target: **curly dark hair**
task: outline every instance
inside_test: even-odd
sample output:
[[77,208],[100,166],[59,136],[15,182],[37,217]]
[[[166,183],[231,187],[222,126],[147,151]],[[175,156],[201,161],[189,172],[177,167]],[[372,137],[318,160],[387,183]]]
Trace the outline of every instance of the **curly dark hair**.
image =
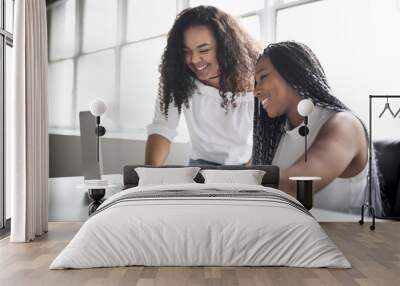
[[[159,89],[158,93],[160,98],[161,109],[166,117],[168,116],[168,108],[172,101],[180,113],[182,109],[182,104],[189,108],[189,99],[196,87],[194,82],[196,77],[186,64],[184,60],[184,31],[191,27],[198,26],[206,26],[211,30],[215,38],[217,45],[217,60],[219,65],[220,75],[220,81],[219,92],[222,99],[221,106],[227,111],[229,105],[235,106],[235,96],[239,93],[253,90],[254,82],[254,67],[261,50],[251,36],[242,29],[236,19],[228,14],[212,6],[197,6],[199,7],[190,8],[183,10],[177,17],[172,28],[168,34],[167,44],[163,54],[160,66],[160,74]],[[231,92],[232,96],[228,97],[226,92]]]
[[[346,105],[333,95],[330,87],[327,81],[325,73],[320,63],[315,55],[307,45],[291,41],[269,44],[260,57],[270,58],[269,59],[274,67],[285,81],[303,98],[310,98],[315,105],[337,112],[346,111],[351,111]],[[283,134],[287,116],[283,115],[275,118],[270,118],[267,113],[262,107],[258,99],[256,98],[254,104],[253,148],[252,163],[256,165],[265,164],[271,164]],[[382,204],[386,204],[386,198],[380,193],[379,180],[379,176],[374,155],[374,150],[372,150],[373,159],[370,166],[371,187],[374,197],[375,205],[377,212],[383,214],[384,210]],[[356,116],[360,121],[364,129],[367,143],[369,139],[368,132],[363,122]]]

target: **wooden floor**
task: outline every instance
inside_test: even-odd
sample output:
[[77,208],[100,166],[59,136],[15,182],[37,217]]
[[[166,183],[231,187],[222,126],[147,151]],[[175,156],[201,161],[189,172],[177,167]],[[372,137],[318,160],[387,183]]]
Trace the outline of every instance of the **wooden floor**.
[[49,264],[62,249],[77,231],[81,225],[80,223],[50,223],[48,234],[32,243],[24,244],[10,244],[8,238],[0,241],[0,286],[35,285],[69,286],[82,285],[135,285],[139,286],[162,285],[172,286],[185,285],[257,285],[374,285],[400,285],[400,223],[392,222],[384,222],[377,224],[377,230],[369,231],[368,224],[361,226],[356,223],[341,223],[321,223],[326,232],[344,253],[354,267],[348,270],[334,269],[312,269],[281,267],[130,267],[75,270],[48,270]]

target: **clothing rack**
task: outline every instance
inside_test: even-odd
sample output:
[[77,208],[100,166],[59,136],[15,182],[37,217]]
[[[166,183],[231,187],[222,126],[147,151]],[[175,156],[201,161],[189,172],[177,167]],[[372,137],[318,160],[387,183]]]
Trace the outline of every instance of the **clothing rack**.
[[362,225],[364,222],[364,215],[365,207],[369,212],[369,213],[372,217],[372,225],[370,226],[370,230],[375,230],[375,219],[376,217],[381,218],[377,216],[376,216],[374,207],[372,204],[372,183],[371,185],[372,180],[371,176],[372,170],[372,150],[373,146],[372,139],[372,99],[375,98],[400,98],[400,95],[369,95],[369,162],[368,185],[368,202],[364,203],[361,207],[361,218],[359,222]]

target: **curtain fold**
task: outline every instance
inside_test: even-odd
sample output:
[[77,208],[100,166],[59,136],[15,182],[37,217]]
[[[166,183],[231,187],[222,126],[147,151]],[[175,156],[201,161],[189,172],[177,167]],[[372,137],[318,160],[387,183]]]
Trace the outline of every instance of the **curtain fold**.
[[10,107],[6,117],[6,148],[7,152],[6,161],[7,168],[6,179],[10,181],[6,185],[11,188],[11,242],[25,242],[30,241],[46,232],[48,228],[48,147],[47,74],[47,29],[45,0],[16,0],[14,10],[14,40],[13,55],[14,65],[11,98],[8,98]]

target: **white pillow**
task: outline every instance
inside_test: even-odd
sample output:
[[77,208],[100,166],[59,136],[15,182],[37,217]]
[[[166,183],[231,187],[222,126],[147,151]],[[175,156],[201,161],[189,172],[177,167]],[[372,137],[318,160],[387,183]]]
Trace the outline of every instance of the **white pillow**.
[[134,169],[138,175],[139,179],[138,186],[153,185],[178,184],[191,183],[195,183],[193,179],[195,178],[200,169],[199,167],[194,167],[172,168],[154,168],[138,167]]
[[205,169],[200,172],[204,178],[206,183],[231,183],[244,184],[257,185],[261,185],[264,176],[266,172],[262,170],[223,170]]

